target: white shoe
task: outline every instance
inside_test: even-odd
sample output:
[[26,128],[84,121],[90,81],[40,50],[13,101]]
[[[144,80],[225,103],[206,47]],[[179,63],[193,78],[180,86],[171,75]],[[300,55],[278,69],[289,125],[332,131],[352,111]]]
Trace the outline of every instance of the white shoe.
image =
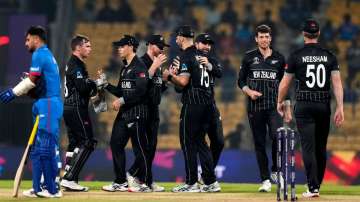
[[259,187],[258,191],[261,192],[270,192],[271,190],[271,183],[269,179],[263,181],[261,186]]
[[113,182],[112,184],[108,185],[104,185],[102,188],[102,190],[110,192],[117,192],[115,191],[123,192],[127,192],[128,190],[128,184],[127,182],[120,184]]
[[54,195],[49,193],[48,190],[43,190],[41,191],[36,193],[37,196],[43,198],[53,198],[56,196]]
[[54,193],[54,197],[57,198],[61,198],[63,195],[61,190],[59,190],[55,195]]
[[142,184],[137,185],[139,186],[129,186],[128,191],[131,192],[140,192],[147,193],[152,192],[151,188],[149,187],[144,183]]
[[201,186],[201,192],[211,192],[209,193],[216,192],[220,192],[221,190],[220,184],[216,181],[215,182],[209,185],[205,185]]
[[314,189],[311,193],[308,189],[306,192],[302,193],[302,196],[305,198],[310,198],[319,197],[320,195],[319,196],[319,191],[318,189]]
[[127,172],[126,174],[127,182],[129,187],[138,187],[140,184],[138,179],[130,174],[130,173]]
[[165,188],[153,182],[151,185],[151,188],[153,192],[164,192],[165,190]]
[[90,189],[88,187],[82,186],[78,184],[74,181],[70,181],[63,179],[62,179],[60,183],[61,186],[65,188],[66,191],[78,191],[86,192]]
[[197,183],[196,183],[192,185],[184,184],[182,184],[177,186],[172,189],[172,192],[187,192],[196,193],[201,191]]
[[[278,178],[277,172],[272,172],[270,176],[271,181],[275,184],[277,184]],[[280,172],[280,189],[283,190],[284,188],[284,179],[282,174]]]
[[35,193],[33,188],[32,188],[28,190],[24,190],[23,193],[23,194],[25,197],[36,198],[37,196]]

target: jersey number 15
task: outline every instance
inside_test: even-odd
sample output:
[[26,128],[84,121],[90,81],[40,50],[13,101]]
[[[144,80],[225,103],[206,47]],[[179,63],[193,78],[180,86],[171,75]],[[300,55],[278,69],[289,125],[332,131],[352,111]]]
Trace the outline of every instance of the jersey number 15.
[[209,75],[208,73],[202,64],[200,64],[201,74],[201,86],[205,86],[206,88],[209,87],[209,82],[210,84],[209,79]]

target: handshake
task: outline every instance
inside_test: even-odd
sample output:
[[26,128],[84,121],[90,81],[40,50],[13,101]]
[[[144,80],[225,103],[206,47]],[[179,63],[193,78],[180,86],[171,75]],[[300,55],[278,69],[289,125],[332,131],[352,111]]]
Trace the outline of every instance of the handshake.
[[98,90],[103,90],[108,84],[107,77],[105,73],[101,70],[98,70],[97,75],[98,76],[96,80],[95,81],[96,87],[97,85]]
[[94,108],[94,110],[96,113],[105,112],[107,111],[107,105],[105,95],[105,89],[108,84],[107,78],[105,73],[101,70],[98,70],[97,75],[97,79],[93,82],[96,84],[97,90],[97,95],[92,97],[91,98],[92,103]]

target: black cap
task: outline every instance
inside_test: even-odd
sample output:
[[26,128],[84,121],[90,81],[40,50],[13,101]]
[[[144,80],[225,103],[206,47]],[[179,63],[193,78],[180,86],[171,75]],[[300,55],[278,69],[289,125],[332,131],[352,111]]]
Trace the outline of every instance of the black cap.
[[126,45],[133,46],[135,48],[137,48],[139,44],[139,43],[135,37],[130,35],[124,35],[120,40],[116,41],[115,40],[112,44],[117,47]]
[[177,36],[181,36],[189,38],[193,38],[194,36],[194,32],[191,27],[192,26],[186,25],[185,25],[178,27],[176,30],[176,34]]
[[308,33],[313,34],[319,32],[319,24],[316,20],[312,19],[307,19],[304,23],[303,27],[303,31]]
[[163,50],[164,47],[170,47],[170,45],[166,44],[165,41],[164,37],[160,35],[154,35],[156,34],[149,36],[148,40],[147,41],[148,44],[153,44],[157,46],[159,46],[157,47],[161,50]]
[[205,33],[201,34],[200,34],[196,37],[195,42],[200,42],[206,44],[214,44],[214,41],[209,34]]

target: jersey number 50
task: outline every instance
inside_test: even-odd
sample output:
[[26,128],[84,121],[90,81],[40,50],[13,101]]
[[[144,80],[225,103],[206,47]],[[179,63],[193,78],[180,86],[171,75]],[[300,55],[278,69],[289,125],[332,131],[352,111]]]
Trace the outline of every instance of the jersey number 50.
[[306,84],[309,88],[313,88],[315,85],[316,83],[319,88],[323,88],[325,86],[326,78],[325,66],[322,64],[317,65],[316,69],[314,64],[308,64],[307,66],[306,75],[307,81],[306,79]]

